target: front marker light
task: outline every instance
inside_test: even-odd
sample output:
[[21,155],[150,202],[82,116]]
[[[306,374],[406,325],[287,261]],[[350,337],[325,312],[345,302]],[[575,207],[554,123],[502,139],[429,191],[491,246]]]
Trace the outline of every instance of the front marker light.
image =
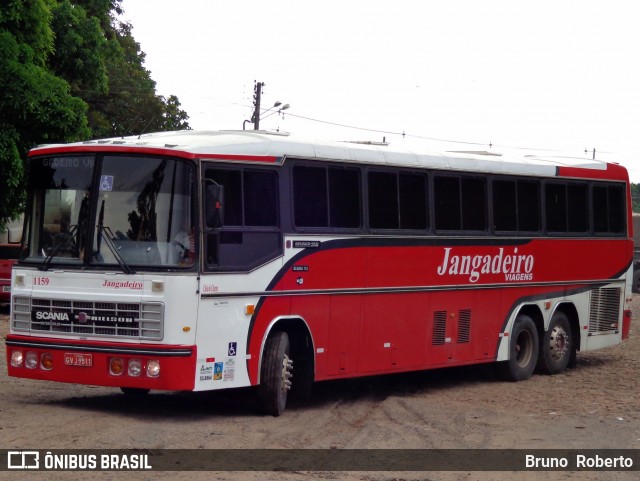
[[34,369],[37,367],[38,363],[38,355],[36,352],[32,351],[28,351],[26,354],[25,359],[25,367],[29,369]]
[[147,376],[151,378],[155,378],[159,377],[160,373],[160,364],[159,360],[150,360],[147,362],[147,366],[146,373],[147,371]]
[[11,365],[14,367],[22,367],[24,360],[24,356],[22,351],[18,350],[12,352],[11,357]]

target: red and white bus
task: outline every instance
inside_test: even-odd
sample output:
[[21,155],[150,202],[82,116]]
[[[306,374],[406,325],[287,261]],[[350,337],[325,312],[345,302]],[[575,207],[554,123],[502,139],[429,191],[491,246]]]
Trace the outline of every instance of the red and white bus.
[[13,270],[10,333],[6,339],[8,373],[17,377],[122,388],[125,393],[144,393],[150,390],[208,390],[256,385],[264,412],[281,415],[290,388],[305,393],[315,381],[495,362],[501,374],[509,380],[525,380],[536,370],[555,375],[576,362],[576,353],[619,344],[629,333],[633,250],[630,194],[627,170],[618,165],[582,159],[498,156],[472,152],[422,153],[396,150],[384,145],[312,142],[290,135],[261,132],[207,132],[185,131],[40,147],[30,151],[30,177],[23,256]]

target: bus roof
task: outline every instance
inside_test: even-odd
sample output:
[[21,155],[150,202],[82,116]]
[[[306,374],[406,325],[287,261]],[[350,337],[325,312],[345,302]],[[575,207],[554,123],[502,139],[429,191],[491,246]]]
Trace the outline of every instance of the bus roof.
[[30,156],[88,152],[116,152],[160,154],[194,159],[201,158],[226,159],[275,163],[280,163],[287,157],[399,166],[429,168],[445,170],[552,177],[600,178],[629,181],[626,169],[620,165],[597,160],[575,157],[503,154],[483,151],[424,151],[417,149],[400,148],[377,142],[346,142],[312,139],[286,133],[250,130],[246,131],[209,131],[185,130],[180,131],[152,133],[134,136],[95,140],[66,144],[56,144],[40,146],[31,150]]

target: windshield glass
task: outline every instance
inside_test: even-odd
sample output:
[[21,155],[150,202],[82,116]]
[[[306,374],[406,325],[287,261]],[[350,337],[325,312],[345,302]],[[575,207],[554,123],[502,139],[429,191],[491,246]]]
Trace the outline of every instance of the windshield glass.
[[189,163],[172,159],[135,156],[112,156],[97,159],[93,156],[57,157],[32,160],[30,191],[32,196],[30,221],[33,225],[29,241],[29,260],[40,260],[45,268],[52,264],[75,264],[102,266],[120,265],[123,270],[130,271],[137,268],[191,266],[195,261],[195,238],[191,195],[193,191],[194,167]]
[[31,164],[30,181],[30,191],[33,196],[32,214],[30,220],[34,224],[34,228],[30,229],[30,257],[35,258],[59,257],[64,258],[66,262],[79,262],[84,253],[89,214],[88,195],[90,191],[95,161],[93,156],[72,156],[39,159]]

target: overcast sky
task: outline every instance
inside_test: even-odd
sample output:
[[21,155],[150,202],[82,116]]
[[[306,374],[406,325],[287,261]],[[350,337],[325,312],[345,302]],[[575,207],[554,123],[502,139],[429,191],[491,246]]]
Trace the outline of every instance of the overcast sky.
[[[251,116],[254,80],[265,82],[261,106],[266,110],[278,100],[291,106],[283,115],[266,113],[260,127],[338,140],[386,140],[393,145],[414,147],[417,141],[439,150],[470,148],[502,152],[514,148],[581,157],[596,151],[596,158],[623,163],[629,170],[632,182],[640,182],[640,164],[633,159],[640,153],[640,8],[635,1],[459,0],[415,1],[341,0],[305,1],[123,0],[124,18],[132,23],[134,36],[147,56],[146,63],[161,95],[177,95],[193,129],[240,129]],[[479,144],[447,144],[427,139],[440,139]]]

